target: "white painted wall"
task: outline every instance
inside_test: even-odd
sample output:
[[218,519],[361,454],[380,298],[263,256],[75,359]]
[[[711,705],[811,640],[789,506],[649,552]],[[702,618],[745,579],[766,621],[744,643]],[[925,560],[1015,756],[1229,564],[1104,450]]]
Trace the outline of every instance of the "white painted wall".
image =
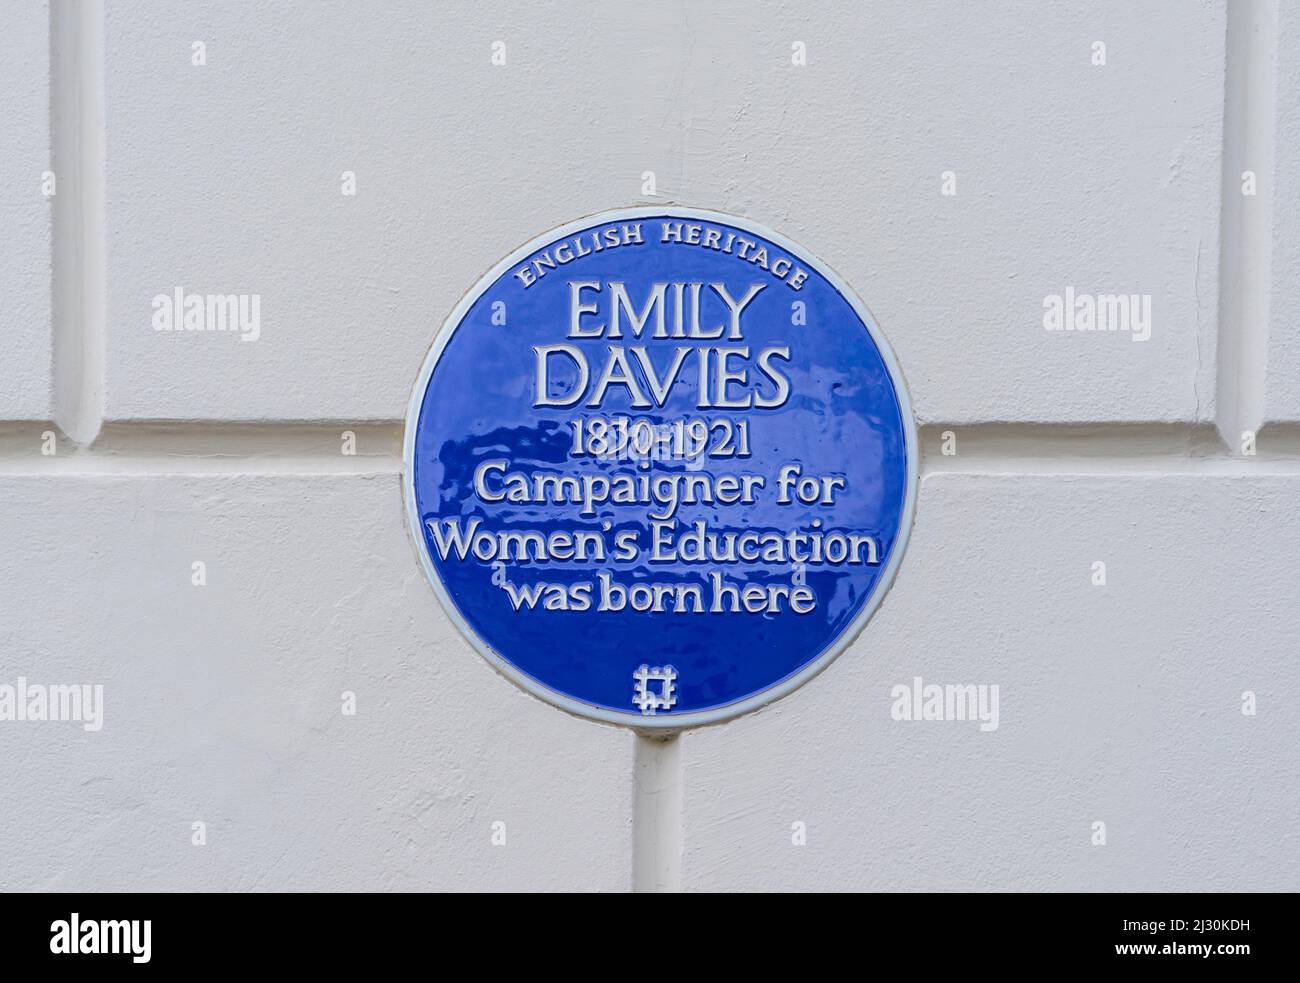
[[[1045,889],[1292,889],[1300,888],[1300,678],[1297,558],[1300,554],[1300,204],[1300,13],[1276,2],[1032,3],[383,3],[63,4],[0,7],[0,557],[0,683],[102,683],[104,727],[0,720],[0,889]],[[545,707],[495,675],[449,625],[405,540],[399,477],[400,418],[423,353],[446,313],[485,269],[538,232],[607,207],[669,201],[747,215],[797,240],[856,286],[896,348],[924,431],[925,471],[909,556],[876,620],[832,668],[776,707],[662,747]],[[154,332],[150,299],[174,289],[261,295],[262,337]],[[1152,295],[1152,337],[1044,331],[1043,297],[1075,290]],[[1000,727],[891,720],[891,688],[913,680],[1000,685]],[[1240,431],[1258,430],[1256,455],[1240,454]],[[56,167],[58,195],[43,197],[41,173]],[[357,434],[357,456],[339,454],[343,431]],[[356,173],[356,197],[340,194],[342,172]],[[1239,193],[1248,168],[1259,193]]]

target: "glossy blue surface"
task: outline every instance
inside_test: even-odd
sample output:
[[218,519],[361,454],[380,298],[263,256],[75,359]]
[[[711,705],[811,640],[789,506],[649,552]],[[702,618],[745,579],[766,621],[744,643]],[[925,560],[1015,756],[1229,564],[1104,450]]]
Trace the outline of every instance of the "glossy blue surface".
[[[414,434],[408,478],[428,560],[454,610],[480,644],[536,690],[643,721],[633,675],[640,666],[673,666],[675,703],[654,713],[659,718],[722,710],[776,687],[842,644],[878,588],[908,516],[910,419],[887,363],[855,307],[810,260],[741,226],[673,214],[619,219],[565,234],[519,259],[472,300],[436,355],[426,388],[413,405]],[[680,504],[675,513],[677,536],[702,520],[713,533],[850,533],[875,540],[877,562],[791,562],[789,540],[763,542],[770,561],[696,562],[651,559],[651,510],[662,516],[668,508],[604,501],[583,516],[580,505],[486,500],[476,492],[475,473],[486,462],[498,462],[482,478],[490,498],[503,493],[503,474],[568,476],[759,476],[753,502]],[[477,517],[479,532],[593,532],[603,543],[605,558],[495,561],[442,555],[430,527],[464,530]],[[660,284],[700,284],[701,323],[741,338],[653,338],[654,306],[642,337],[632,337],[626,306],[619,309],[622,339],[607,336],[620,283],[638,314]],[[576,421],[622,416],[668,425],[656,460],[574,454]],[[583,400],[574,406],[539,406],[537,346],[574,345],[591,365]],[[735,611],[729,593],[715,612],[714,570],[733,586],[806,584],[814,596],[814,609],[798,614],[778,598],[775,611]],[[674,441],[676,420],[709,420],[716,433],[746,423],[749,455],[684,459]],[[828,504],[778,503],[778,474],[792,463],[806,476],[843,479]],[[621,585],[660,584],[665,588],[659,611],[600,610],[602,571]],[[728,368],[747,375],[724,386],[728,401],[778,401],[782,375],[790,390],[780,405],[764,408],[701,407],[700,349],[709,349],[704,403],[717,402],[719,348],[746,349],[726,356]],[[549,355],[545,395],[554,401],[571,398],[580,373],[570,356]],[[718,230],[717,246],[736,236],[732,252],[662,237],[665,222]],[[589,406],[612,349],[622,347],[632,384],[613,383]],[[551,584],[545,597],[569,610],[514,605],[503,580],[515,591]],[[636,407],[633,400],[660,402],[643,370],[647,358],[661,386],[678,359],[681,369],[660,405]],[[763,283],[733,324],[727,302],[713,284],[721,284],[734,303]],[[666,332],[676,331],[676,286],[663,293]],[[605,328],[603,336],[573,338],[575,281],[598,286],[577,288],[579,326],[583,333]],[[639,547],[637,559],[619,559],[614,547],[619,533]],[[545,252],[571,259],[535,268],[529,261]],[[584,611],[572,586],[590,583],[590,608]],[[783,278],[772,271],[777,256],[791,261]],[[680,290],[689,326],[692,286]],[[807,272],[796,291],[789,278],[798,268]],[[676,593],[681,585],[699,585],[699,595]],[[870,547],[858,539],[858,557],[870,560]],[[740,258],[739,236],[755,245]],[[761,247],[769,270],[751,261]],[[624,227],[639,225],[641,243]]]

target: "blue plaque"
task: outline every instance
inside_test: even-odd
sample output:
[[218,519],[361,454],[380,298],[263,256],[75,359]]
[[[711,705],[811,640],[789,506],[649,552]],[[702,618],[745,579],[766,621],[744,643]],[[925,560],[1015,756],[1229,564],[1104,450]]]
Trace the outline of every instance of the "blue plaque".
[[784,237],[744,219],[691,208],[643,207],[604,213],[545,234],[513,253],[466,294],[439,331],[419,373],[406,420],[403,479],[408,517],[421,564],[455,624],[497,670],[536,696],[578,715],[647,729],[688,727],[728,719],[781,697],[826,667],[859,633],[891,584],[911,525],[917,479],[918,437],[896,360],[867,309],[834,273]]

